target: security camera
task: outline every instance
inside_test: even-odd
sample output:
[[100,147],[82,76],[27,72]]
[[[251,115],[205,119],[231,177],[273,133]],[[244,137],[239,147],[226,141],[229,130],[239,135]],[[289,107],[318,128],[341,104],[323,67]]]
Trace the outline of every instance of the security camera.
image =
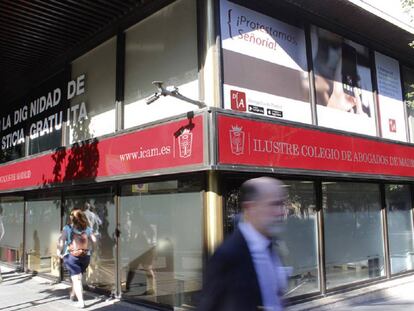
[[178,88],[174,86],[170,86],[164,87],[162,81],[153,81],[152,84],[156,87],[158,91],[153,95],[146,99],[146,104],[148,105],[159,99],[162,96],[171,96],[190,103],[196,105],[200,108],[202,108],[206,107],[205,103],[195,100],[193,100],[179,93],[179,92]]

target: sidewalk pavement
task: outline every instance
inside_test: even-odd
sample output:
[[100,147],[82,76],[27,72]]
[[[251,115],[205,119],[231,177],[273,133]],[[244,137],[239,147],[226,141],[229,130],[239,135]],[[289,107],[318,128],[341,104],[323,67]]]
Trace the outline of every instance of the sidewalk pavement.
[[[0,284],[0,311],[34,310],[39,311],[60,311],[81,310],[75,306],[75,303],[69,300],[69,293],[70,285],[62,283],[55,283],[48,279],[41,277],[23,273],[17,273],[10,269],[2,266],[1,269],[3,280]],[[103,295],[97,295],[86,291],[85,298],[86,310],[113,311],[150,311],[150,309],[122,302],[116,299],[111,299]]]
[[352,310],[353,311],[403,311],[414,310],[414,275],[408,275],[372,285],[342,293],[338,293],[318,299],[288,307],[285,311],[303,311],[307,310],[318,311],[325,311],[329,310],[342,311]]
[[[414,310],[414,274],[358,289],[333,295],[288,307],[285,311],[302,311],[306,310],[321,311],[331,310],[340,311],[352,310],[359,311],[403,311]],[[61,311],[80,310],[69,299],[69,284],[55,283],[42,277],[16,272],[3,266],[1,269],[4,281],[0,285],[0,311],[36,310],[55,311]],[[85,296],[86,310],[113,311],[151,311],[151,309],[131,304],[104,296],[86,292]]]

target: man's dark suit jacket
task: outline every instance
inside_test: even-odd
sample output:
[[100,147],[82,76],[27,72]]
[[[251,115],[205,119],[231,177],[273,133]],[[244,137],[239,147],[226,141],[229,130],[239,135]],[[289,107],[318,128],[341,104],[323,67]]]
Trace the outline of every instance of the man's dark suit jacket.
[[224,242],[216,251],[208,263],[204,283],[202,294],[198,310],[201,311],[248,311],[263,310],[261,293],[252,257],[249,250],[245,239],[239,229],[237,228]]

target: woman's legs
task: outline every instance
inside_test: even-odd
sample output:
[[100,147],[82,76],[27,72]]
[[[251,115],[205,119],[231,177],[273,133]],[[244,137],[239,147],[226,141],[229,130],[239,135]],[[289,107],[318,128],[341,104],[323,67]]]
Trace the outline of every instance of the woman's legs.
[[74,301],[75,299],[75,293],[73,283],[72,284],[70,294],[70,300]]
[[83,292],[82,281],[82,274],[71,275],[72,285],[72,287],[75,294],[78,300],[78,302],[80,306],[84,306]]
[[74,258],[70,255],[66,255],[63,259],[64,264],[69,272],[71,276],[72,284],[70,292],[70,300],[74,301],[75,299],[75,282],[74,282],[72,277],[80,272],[80,271],[76,264],[75,266]]

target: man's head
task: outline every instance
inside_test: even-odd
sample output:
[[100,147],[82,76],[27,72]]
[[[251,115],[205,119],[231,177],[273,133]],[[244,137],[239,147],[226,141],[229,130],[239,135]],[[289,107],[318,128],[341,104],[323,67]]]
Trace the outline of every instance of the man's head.
[[85,202],[83,206],[81,208],[82,211],[90,210],[91,205],[90,204],[89,202]]
[[284,184],[280,181],[276,179],[268,177],[261,177],[248,180],[242,184],[240,191],[241,191],[240,200],[243,212],[244,220],[248,222],[258,231],[262,234],[270,238],[282,231],[286,216],[286,209],[285,202],[287,198],[287,192]]

